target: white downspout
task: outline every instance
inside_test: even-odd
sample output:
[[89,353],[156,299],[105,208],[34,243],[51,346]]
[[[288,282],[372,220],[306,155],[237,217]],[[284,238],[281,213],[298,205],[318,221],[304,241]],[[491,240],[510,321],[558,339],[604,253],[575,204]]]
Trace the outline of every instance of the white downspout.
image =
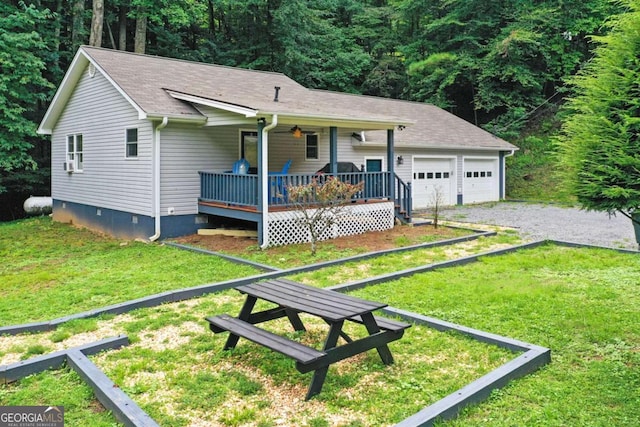
[[502,200],[506,199],[506,158],[514,155],[515,151],[516,150],[511,150],[511,152],[507,154],[504,155],[502,161],[503,163],[502,168],[503,172],[502,177],[502,184],[503,194],[499,196]]
[[268,132],[278,125],[278,117],[276,113],[272,117],[272,123],[262,128],[262,162],[259,169],[262,176],[262,182],[263,184],[261,189],[262,195],[261,199],[262,203],[260,209],[262,213],[261,217],[262,239],[261,249],[265,249],[268,245],[268,239],[269,235],[268,228],[268,206],[269,202],[268,191]]
[[160,124],[155,128],[154,133],[153,168],[153,187],[154,207],[155,229],[155,234],[149,237],[149,241],[155,241],[161,236],[161,208],[160,185],[161,181],[160,172],[160,154],[161,130],[167,126],[168,122],[168,117],[164,116]]

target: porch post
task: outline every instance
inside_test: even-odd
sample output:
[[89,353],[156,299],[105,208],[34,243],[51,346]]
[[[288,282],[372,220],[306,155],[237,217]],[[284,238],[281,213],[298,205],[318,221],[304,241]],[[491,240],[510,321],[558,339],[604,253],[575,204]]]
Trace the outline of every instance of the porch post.
[[[266,158],[266,147],[263,147],[263,131],[265,127],[265,120],[258,120],[257,142],[258,180],[258,209],[261,213],[261,216],[268,215],[268,200],[264,204],[267,192],[265,189],[268,184],[267,175],[267,169],[263,164],[263,158]],[[260,219],[257,226],[258,244],[263,245],[264,241],[263,225],[264,221]]]
[[[505,152],[500,150],[499,155],[499,200],[505,199]],[[463,203],[458,203],[461,204]]]
[[330,173],[334,174],[338,172],[337,147],[337,127],[332,126],[330,127],[329,140],[330,144],[329,153]]
[[388,180],[389,197],[390,201],[395,202],[395,180],[394,167],[395,163],[394,144],[394,129],[387,129],[387,169],[389,173]]

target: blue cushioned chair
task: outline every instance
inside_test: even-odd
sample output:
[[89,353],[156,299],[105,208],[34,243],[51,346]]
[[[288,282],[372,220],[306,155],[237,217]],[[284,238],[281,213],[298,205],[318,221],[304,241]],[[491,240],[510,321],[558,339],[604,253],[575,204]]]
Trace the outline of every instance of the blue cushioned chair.
[[247,174],[249,169],[249,163],[246,159],[242,158],[233,164],[232,173],[237,174]]
[[[276,188],[278,193],[282,195],[285,200],[287,196],[287,191],[285,183],[281,176],[287,175],[291,165],[292,161],[290,158],[284,165],[280,172],[269,172],[269,176],[279,176],[276,180]],[[273,202],[277,202],[277,197],[273,197],[272,200]]]

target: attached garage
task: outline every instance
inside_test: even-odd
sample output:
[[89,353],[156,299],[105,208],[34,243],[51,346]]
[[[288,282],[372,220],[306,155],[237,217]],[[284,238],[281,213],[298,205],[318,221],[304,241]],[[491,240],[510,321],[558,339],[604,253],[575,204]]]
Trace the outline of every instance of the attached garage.
[[428,208],[434,205],[436,200],[442,205],[452,205],[456,204],[456,179],[455,175],[456,165],[456,157],[416,157],[413,158],[413,172],[412,189],[413,205],[414,209]]
[[471,158],[465,157],[463,161],[463,204],[497,201],[500,199],[499,190],[499,158]]

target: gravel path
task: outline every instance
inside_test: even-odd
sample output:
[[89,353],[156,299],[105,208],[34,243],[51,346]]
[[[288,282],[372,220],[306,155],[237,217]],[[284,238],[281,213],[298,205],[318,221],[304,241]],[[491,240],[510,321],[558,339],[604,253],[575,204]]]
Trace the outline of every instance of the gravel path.
[[550,239],[608,247],[632,249],[638,249],[631,220],[620,214],[610,217],[606,213],[588,212],[574,208],[568,208],[551,205],[534,204],[514,202],[501,202],[501,203],[471,206],[457,206],[443,209],[441,216],[446,220],[470,223],[495,225],[514,228],[518,230],[523,238],[530,240]]

